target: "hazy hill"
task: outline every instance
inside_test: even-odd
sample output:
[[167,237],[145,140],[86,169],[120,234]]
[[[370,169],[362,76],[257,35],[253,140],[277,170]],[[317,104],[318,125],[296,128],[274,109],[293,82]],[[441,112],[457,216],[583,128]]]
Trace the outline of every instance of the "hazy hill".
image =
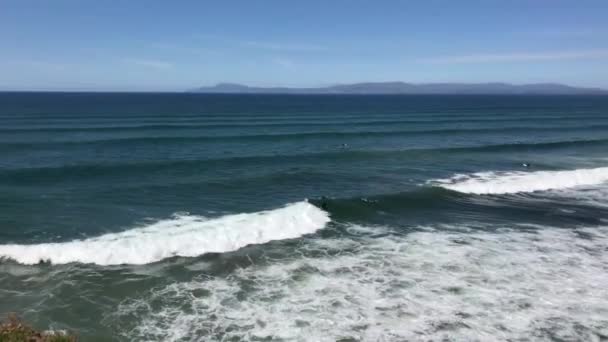
[[307,88],[272,87],[252,87],[240,84],[226,83],[220,83],[214,86],[202,87],[193,90],[189,92],[208,93],[245,94],[545,94],[549,95],[608,94],[608,90],[596,88],[584,88],[552,83],[545,83],[516,85],[505,83],[440,83],[416,84],[401,82],[365,82],[367,83],[344,84],[325,87]]

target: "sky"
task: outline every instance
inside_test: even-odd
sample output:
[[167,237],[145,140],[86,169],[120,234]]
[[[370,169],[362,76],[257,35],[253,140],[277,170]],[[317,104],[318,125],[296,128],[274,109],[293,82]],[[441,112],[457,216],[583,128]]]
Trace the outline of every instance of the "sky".
[[400,81],[416,83],[447,82],[495,82],[524,83],[557,82],[571,85],[608,88],[608,0],[602,0],[337,0],[287,0],[233,1],[178,0],[172,1],[140,0],[0,0],[0,90],[180,91],[221,82],[240,83],[257,86],[318,86],[366,81]]

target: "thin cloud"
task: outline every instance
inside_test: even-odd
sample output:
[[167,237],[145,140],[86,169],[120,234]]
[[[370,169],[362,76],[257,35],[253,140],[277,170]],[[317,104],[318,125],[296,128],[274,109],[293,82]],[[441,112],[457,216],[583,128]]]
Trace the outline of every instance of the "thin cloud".
[[548,38],[571,38],[590,37],[604,35],[608,32],[604,29],[590,28],[552,28],[550,29],[542,29],[537,31],[527,32],[523,33],[527,35],[531,35],[543,37]]
[[307,52],[322,51],[327,50],[327,48],[323,46],[318,45],[300,44],[285,44],[265,42],[253,41],[250,41],[242,43],[243,46],[248,47],[268,50],[279,51]]
[[295,63],[291,60],[283,58],[278,57],[278,58],[271,59],[273,63],[285,68],[289,69],[294,67],[295,65]]
[[26,60],[24,61],[18,61],[16,64],[20,66],[24,66],[34,68],[39,70],[54,71],[64,71],[68,69],[68,66],[65,64],[56,63],[43,61],[38,61]]
[[608,49],[600,49],[596,50],[574,51],[561,51],[551,52],[531,53],[525,52],[517,53],[495,54],[476,54],[455,56],[437,57],[427,58],[420,61],[424,62],[438,64],[458,64],[481,63],[519,62],[549,61],[560,60],[594,59],[601,58],[608,58]]
[[220,54],[217,50],[199,47],[194,45],[192,46],[178,45],[178,44],[159,42],[151,43],[149,46],[155,49],[169,51],[175,51],[179,52],[193,55],[202,56],[219,55]]
[[163,61],[156,60],[138,59],[125,59],[125,62],[138,66],[156,69],[170,69],[174,67],[175,66],[171,63]]

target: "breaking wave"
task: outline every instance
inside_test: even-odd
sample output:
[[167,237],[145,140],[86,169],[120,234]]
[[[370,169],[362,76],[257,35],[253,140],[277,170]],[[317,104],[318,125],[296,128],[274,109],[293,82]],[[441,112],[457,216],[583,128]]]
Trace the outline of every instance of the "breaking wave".
[[547,171],[525,172],[520,171],[512,172],[483,172],[466,175],[460,174],[448,179],[441,179],[430,181],[429,184],[442,187],[451,190],[463,193],[478,194],[508,194],[541,191],[566,189],[575,187],[597,185],[608,181],[608,167],[602,167],[600,168],[571,170],[565,171]]
[[298,202],[278,209],[253,213],[235,214],[212,219],[191,215],[176,216],[147,226],[86,239],[59,243],[48,243],[28,245],[0,245],[0,258],[8,258],[24,264],[35,264],[41,261],[49,261],[55,264],[77,263],[91,263],[101,265],[134,264],[145,264],[176,256],[193,257],[208,253],[220,253],[233,251],[248,245],[265,243],[275,240],[289,239],[312,233],[324,227],[329,221],[329,215],[324,211],[307,202]]

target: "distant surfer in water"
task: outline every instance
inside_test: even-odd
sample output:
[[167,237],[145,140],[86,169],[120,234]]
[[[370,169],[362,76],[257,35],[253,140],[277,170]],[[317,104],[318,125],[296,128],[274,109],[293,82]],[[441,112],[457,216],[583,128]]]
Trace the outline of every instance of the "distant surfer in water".
[[323,196],[321,198],[321,209],[326,210],[327,210],[327,197]]

